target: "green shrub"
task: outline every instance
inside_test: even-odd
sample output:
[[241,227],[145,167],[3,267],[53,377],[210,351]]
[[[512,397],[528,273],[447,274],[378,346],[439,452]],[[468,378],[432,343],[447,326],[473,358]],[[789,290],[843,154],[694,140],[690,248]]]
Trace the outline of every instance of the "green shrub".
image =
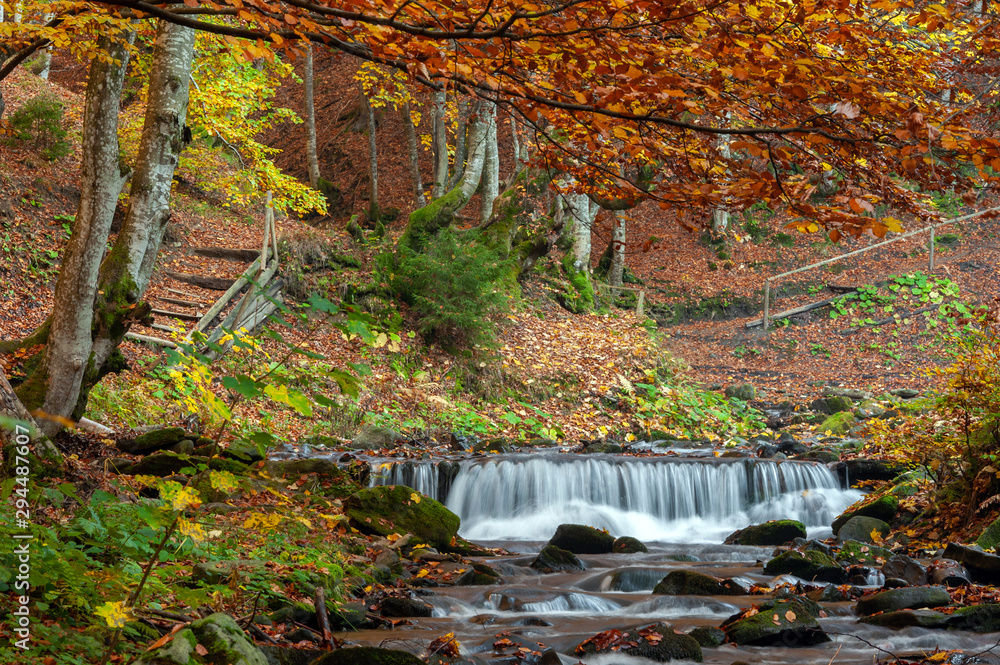
[[492,345],[495,338],[495,325],[491,318],[509,298],[504,279],[512,270],[507,261],[497,250],[481,243],[476,232],[470,231],[459,234],[447,229],[430,241],[422,254],[403,250],[392,280],[393,289],[411,304],[419,316],[418,328],[421,333],[438,341],[450,350]]
[[53,94],[43,93],[27,101],[20,109],[10,116],[10,124],[17,138],[24,141],[33,140],[36,148],[40,149],[43,156],[51,161],[61,158],[70,152],[70,144],[65,140],[66,131],[63,127],[63,106]]

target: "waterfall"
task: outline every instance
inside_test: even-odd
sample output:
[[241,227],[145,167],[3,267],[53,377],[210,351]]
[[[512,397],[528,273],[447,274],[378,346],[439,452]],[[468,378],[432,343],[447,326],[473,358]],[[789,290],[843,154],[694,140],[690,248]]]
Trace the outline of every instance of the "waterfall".
[[404,484],[441,501],[462,518],[461,535],[474,540],[547,540],[560,523],[580,523],[603,528],[615,535],[630,535],[646,541],[689,542],[719,542],[736,528],[772,519],[797,519],[813,529],[828,528],[833,518],[862,495],[855,490],[841,490],[837,476],[825,466],[817,463],[750,459],[697,459],[534,455],[499,456],[484,460],[439,463],[432,460],[381,465],[373,476],[373,484]]

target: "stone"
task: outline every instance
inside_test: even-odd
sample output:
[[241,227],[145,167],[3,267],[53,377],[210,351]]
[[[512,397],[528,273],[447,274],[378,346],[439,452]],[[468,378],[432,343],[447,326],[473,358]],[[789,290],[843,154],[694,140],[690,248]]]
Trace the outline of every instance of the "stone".
[[783,647],[810,646],[831,640],[822,629],[812,611],[812,606],[803,599],[795,597],[772,600],[761,606],[757,614],[746,616],[741,613],[729,618],[722,626],[729,642],[744,645],[766,646],[779,645]]
[[861,598],[855,606],[856,613],[860,615],[869,615],[881,612],[888,612],[907,609],[915,609],[932,608],[946,606],[951,603],[951,597],[946,590],[937,587],[923,586],[921,587],[906,587],[881,591],[872,595]]
[[802,442],[794,439],[779,441],[779,452],[789,457],[802,455],[808,452],[809,448]]
[[[667,662],[673,660],[682,660],[702,662],[703,658],[701,646],[696,639],[689,635],[675,633],[672,627],[662,623],[656,623],[640,628],[622,631],[622,641],[636,643],[623,652],[630,657],[644,658],[658,662]],[[601,640],[601,634],[588,639],[576,647],[573,653],[582,654],[611,653],[617,650],[618,645],[613,641]],[[654,633],[660,637],[652,641],[648,640],[642,634]],[[600,644],[604,648],[597,648]]]
[[[530,663],[534,665],[561,665],[560,657],[553,649],[511,631],[509,635],[503,635],[504,642],[496,641],[500,636],[492,637],[483,645],[474,649],[478,651],[484,648],[488,651],[498,656],[485,661],[489,665],[511,665],[515,663]],[[533,654],[528,657],[524,654]]]
[[329,652],[327,650],[313,649],[301,649],[282,647],[282,646],[263,643],[256,647],[261,651],[269,665],[311,665],[317,658]]
[[345,479],[347,478],[347,472],[339,466],[335,459],[320,457],[311,458],[273,459],[266,461],[266,470],[269,475],[276,478],[280,477],[297,476],[313,474]]
[[170,427],[151,430],[132,439],[121,439],[116,442],[116,447],[124,452],[135,454],[146,454],[176,444],[187,437],[186,431],[180,427]]
[[559,445],[557,441],[549,438],[540,437],[532,439],[528,442],[528,447],[553,447]]
[[725,388],[725,397],[732,399],[737,399],[743,401],[753,401],[756,397],[756,389],[751,383],[744,383],[743,384],[731,385]]
[[166,448],[166,449],[181,455],[189,455],[193,454],[195,450],[195,446],[193,441],[189,439],[185,439]]
[[698,642],[701,647],[714,647],[719,646],[725,642],[726,634],[722,629],[714,627],[700,627],[692,630],[687,634]]
[[773,520],[762,524],[752,525],[736,531],[730,534],[723,543],[731,545],[777,546],[798,538],[806,538],[806,528],[801,522],[793,520]]
[[417,542],[425,543],[440,550],[447,550],[455,539],[460,525],[460,518],[436,500],[422,495],[405,486],[378,486],[360,490],[348,497],[343,506],[352,526],[367,534],[382,535],[412,533]]
[[877,533],[882,539],[890,533],[890,525],[878,518],[857,515],[844,522],[836,532],[838,540],[843,543],[850,541],[870,544],[874,543],[873,532]]
[[917,397],[920,395],[920,391],[910,388],[901,388],[897,389],[889,390],[889,394],[904,399],[912,399]]
[[932,629],[945,627],[949,616],[940,612],[929,610],[898,610],[859,618],[859,622],[894,629],[900,629],[910,627],[916,627]]
[[327,653],[312,663],[312,665],[427,665],[414,655],[404,651],[398,650],[373,647],[353,647],[337,649]]
[[822,449],[813,449],[795,456],[795,459],[820,462],[825,464],[838,462],[840,459],[840,455],[832,450]]
[[857,420],[853,413],[849,410],[835,413],[822,421],[817,427],[817,431],[822,432],[828,432],[832,435],[837,436],[843,436],[848,434],[852,428],[857,424]]
[[955,543],[949,543],[943,554],[945,558],[949,558],[964,564],[973,581],[980,584],[1000,584],[1000,556],[989,554],[975,548],[959,545]]
[[200,464],[208,464],[209,459],[190,456],[182,457],[170,452],[159,452],[147,456],[127,467],[120,469],[120,473],[127,475],[150,475],[160,477],[170,476],[179,473],[184,469],[192,468]]
[[822,395],[827,396],[837,396],[846,397],[855,401],[860,401],[872,398],[872,393],[866,390],[835,387],[827,386],[822,391]]
[[985,603],[977,605],[959,608],[947,619],[947,628],[952,629],[963,630],[980,633],[990,633],[1000,631],[1000,604],[990,603]]
[[1000,543],[1000,518],[998,518],[986,527],[976,541],[976,545],[985,550],[995,550]]
[[881,570],[887,579],[899,579],[903,580],[909,584],[919,586],[927,583],[927,573],[925,568],[920,563],[905,555],[901,554],[895,554],[886,561]]
[[454,584],[458,586],[489,585],[501,583],[501,578],[499,573],[487,564],[479,562],[464,562],[468,567],[465,573],[456,578]]
[[408,617],[431,617],[433,610],[433,606],[423,601],[412,598],[403,598],[390,596],[383,599],[379,606],[379,611],[382,616],[387,617],[399,618]]
[[841,584],[847,581],[846,571],[827,555],[821,552],[808,550],[804,552],[790,550],[772,559],[764,566],[763,573],[770,575],[790,574],[807,581],[820,581]]
[[582,454],[616,454],[621,453],[625,450],[620,444],[609,442],[596,442],[588,445],[582,450]]
[[547,544],[577,554],[600,554],[613,552],[615,538],[608,533],[590,526],[570,524],[559,525],[555,533]]
[[872,400],[864,400],[854,411],[856,417],[863,420],[873,418],[878,418],[885,414],[886,410],[881,404]]
[[[892,557],[892,552],[885,548],[869,544],[864,541],[847,540],[842,546],[836,557],[837,561],[854,565],[881,566]],[[866,518],[854,518],[858,519],[868,519]]]
[[837,395],[838,396],[830,396],[819,398],[810,402],[809,407],[812,411],[822,414],[830,415],[845,412],[850,412],[854,407],[854,403],[849,397]]
[[966,586],[970,584],[969,576],[961,563],[953,560],[940,558],[932,561],[927,569],[928,578],[930,583],[936,585],[942,585],[950,588],[962,586]]
[[616,553],[629,554],[636,553],[644,553],[648,552],[648,548],[642,542],[635,538],[627,536],[623,536],[616,539],[613,544],[611,552]]
[[397,441],[403,440],[407,437],[396,431],[389,428],[367,425],[365,425],[348,446],[351,448],[361,450],[369,450],[395,447]]
[[902,472],[906,470],[903,466],[879,460],[858,458],[845,461],[837,465],[835,469],[842,483],[847,486],[858,482],[876,480],[893,480]]
[[260,452],[256,444],[250,441],[243,439],[237,439],[230,443],[227,448],[223,449],[220,454],[225,457],[238,460],[247,463],[252,463],[260,461],[264,459],[264,455]]
[[264,568],[266,562],[259,560],[233,560],[231,561],[199,562],[193,565],[191,579],[195,581],[199,581],[209,585],[225,584],[234,573],[239,574],[243,571],[259,570]]
[[[225,663],[229,665],[267,665],[267,661],[262,653],[246,635],[233,618],[225,614],[217,613],[194,622],[174,635],[172,640],[159,648],[143,653],[132,661],[133,665],[188,665],[216,663]],[[204,656],[198,654],[196,648],[199,644],[207,651]]]
[[674,570],[667,574],[653,589],[652,593],[656,595],[694,595],[699,596],[732,595],[719,579],[709,575],[689,570]]
[[851,519],[858,516],[875,518],[887,523],[892,521],[898,511],[899,499],[891,494],[887,494],[877,497],[868,497],[852,505],[833,521],[832,528],[835,535],[839,535],[840,529]]
[[530,565],[530,567],[544,573],[551,573],[572,570],[583,570],[584,567],[581,561],[571,552],[552,545],[546,545],[540,552]]

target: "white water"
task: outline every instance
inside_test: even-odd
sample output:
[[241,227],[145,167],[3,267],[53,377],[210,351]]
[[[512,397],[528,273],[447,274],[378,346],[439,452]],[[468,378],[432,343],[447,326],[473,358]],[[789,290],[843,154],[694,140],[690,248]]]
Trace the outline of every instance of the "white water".
[[[746,459],[700,461],[656,458],[589,457],[532,455],[497,457],[484,462],[464,461],[443,502],[462,519],[461,536],[473,540],[547,541],[560,523],[579,523],[606,529],[615,536],[631,535],[645,542],[719,543],[735,529],[773,519],[797,519],[813,530],[827,529],[833,518],[862,496],[857,490],[841,490],[835,474],[822,464]],[[437,465],[431,461],[392,465],[374,479],[375,484],[405,484],[437,500],[440,481]]]

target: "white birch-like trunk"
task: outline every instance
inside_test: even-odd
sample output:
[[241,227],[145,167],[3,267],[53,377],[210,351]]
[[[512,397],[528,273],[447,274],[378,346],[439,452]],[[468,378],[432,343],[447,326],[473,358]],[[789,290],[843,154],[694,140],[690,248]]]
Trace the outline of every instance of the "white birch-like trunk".
[[418,145],[416,135],[415,127],[413,123],[409,102],[404,102],[402,108],[404,128],[406,135],[410,170],[412,183],[414,191],[414,197],[418,207],[422,207],[426,205],[426,201],[423,190],[423,184],[420,170]]
[[626,225],[625,220],[621,214],[614,214],[612,238],[612,252],[610,268],[608,276],[609,282],[612,286],[622,286],[625,264],[626,230]]
[[378,214],[378,167],[377,152],[376,129],[376,121],[374,111],[362,87],[361,94],[363,106],[366,114],[368,133],[369,162],[370,178],[369,194],[370,198],[369,205],[369,212]]
[[468,134],[470,110],[470,103],[465,100],[459,100],[458,105],[458,114],[456,126],[455,147],[453,173],[449,183],[449,187],[453,187],[461,177],[464,172],[465,162],[468,156]]
[[449,163],[445,120],[446,108],[446,93],[442,91],[435,91],[433,98],[432,121],[432,144],[434,160],[434,181],[432,189],[432,198],[437,198],[443,195],[447,188],[449,169]]
[[101,267],[100,279],[102,295],[99,303],[104,319],[115,322],[109,327],[101,324],[94,346],[95,370],[99,370],[121,341],[128,327],[121,323],[126,309],[139,302],[149,284],[170,215],[170,200],[173,178],[184,143],[184,135],[196,30],[160,20],[156,33],[146,112],[126,218],[114,246]]
[[497,106],[495,102],[483,102],[483,121],[486,126],[486,132],[484,150],[484,162],[481,180],[480,223],[485,225],[493,215],[494,202],[499,194],[499,161],[497,131]]
[[[124,45],[102,37],[97,44],[113,58],[112,62],[92,60],[86,94],[83,124],[80,202],[62,263],[54,294],[52,321],[44,357],[45,396],[41,406],[42,411],[57,418],[70,418],[78,403],[81,387],[93,346],[92,330],[98,275],[118,197],[127,179],[120,161],[118,138],[118,119],[121,93],[128,60],[128,51]],[[42,418],[38,424],[44,435],[51,436],[64,426],[57,420]]]
[[316,190],[320,177],[320,171],[317,152],[317,137],[315,117],[314,92],[313,50],[310,42],[306,42],[306,54],[304,68],[304,100],[306,115],[305,121],[307,134],[306,142],[308,173],[311,186]]
[[[730,213],[725,206],[714,206],[710,212],[710,221],[711,227],[715,233],[722,234],[728,230],[730,222]],[[719,136],[717,145],[723,157],[727,160],[731,158],[731,146],[732,140],[731,135],[725,134]],[[728,127],[730,124],[730,114],[726,113],[723,119],[723,125]]]
[[469,201],[479,187],[485,164],[489,130],[487,124],[484,120],[484,103],[479,103],[477,111],[477,118],[471,122],[468,128],[468,156],[463,174],[456,186],[460,192],[463,206]]
[[574,270],[590,272],[591,268],[590,262],[592,246],[592,224],[600,207],[593,203],[586,194],[571,193],[563,196],[572,225],[573,239],[572,251]]
[[[52,51],[53,47],[50,43],[46,48],[43,49],[41,54],[42,64],[38,74],[39,78],[48,81],[51,69]],[[42,25],[46,24],[54,18],[54,13],[44,13],[42,20]]]

